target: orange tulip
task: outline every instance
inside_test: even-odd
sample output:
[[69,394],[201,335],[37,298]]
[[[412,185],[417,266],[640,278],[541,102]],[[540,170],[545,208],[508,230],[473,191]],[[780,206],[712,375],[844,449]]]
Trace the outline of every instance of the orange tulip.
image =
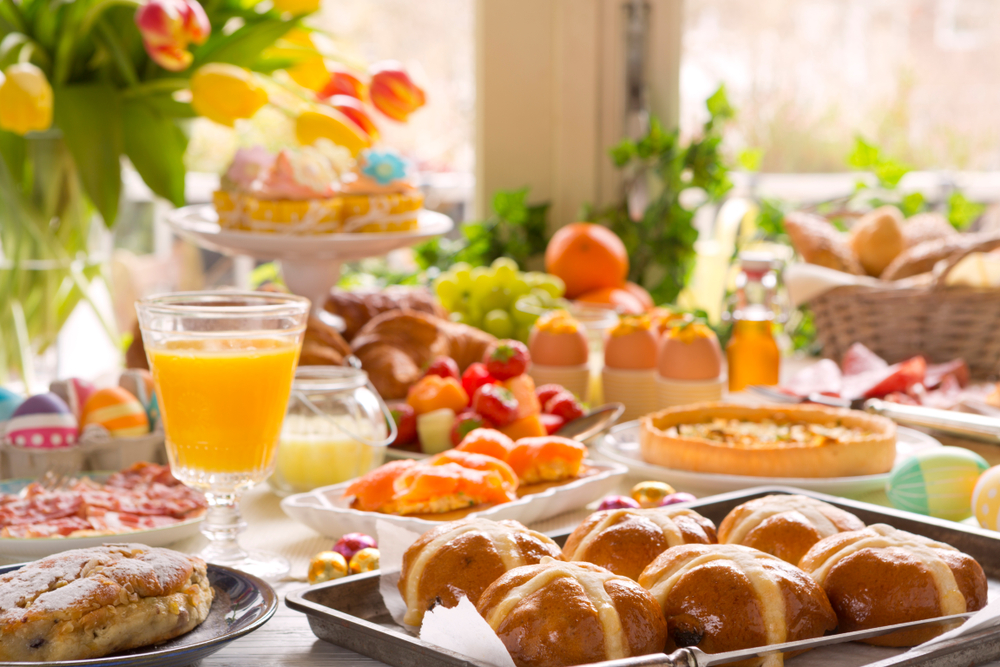
[[348,70],[341,67],[333,70],[327,84],[317,95],[322,99],[328,98],[337,95],[349,96],[361,100],[365,99],[366,86],[355,74]]
[[410,114],[424,105],[426,100],[424,91],[414,83],[401,64],[395,61],[385,61],[373,66],[370,71],[371,79],[369,95],[373,105],[382,113],[391,119],[401,122],[406,122]]
[[379,131],[369,115],[367,110],[362,102],[358,99],[354,97],[345,95],[335,95],[326,101],[335,109],[340,112],[358,126],[359,129],[363,132],[374,142],[378,140],[379,136]]

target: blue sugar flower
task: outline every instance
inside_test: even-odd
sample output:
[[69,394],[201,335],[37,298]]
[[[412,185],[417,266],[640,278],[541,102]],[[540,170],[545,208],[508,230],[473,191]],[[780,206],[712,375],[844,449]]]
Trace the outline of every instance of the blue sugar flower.
[[368,149],[363,154],[364,166],[361,171],[365,175],[373,179],[381,185],[387,185],[391,182],[405,178],[407,169],[407,162],[395,151],[388,149]]

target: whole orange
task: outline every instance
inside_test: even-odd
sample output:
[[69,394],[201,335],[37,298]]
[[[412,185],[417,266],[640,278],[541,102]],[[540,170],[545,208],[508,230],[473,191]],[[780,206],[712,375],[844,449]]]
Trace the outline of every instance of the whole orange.
[[547,247],[545,255],[546,271],[561,278],[566,284],[565,297],[572,299],[591,291],[604,288],[621,288],[624,284],[628,273],[629,263],[625,246],[613,232],[600,225],[590,223],[576,222],[563,227],[554,234]]
[[640,300],[629,291],[618,288],[600,288],[586,293],[577,297],[575,301],[595,305],[608,306],[623,314],[638,315],[644,313],[646,309]]
[[649,292],[641,286],[632,282],[625,282],[624,289],[638,299],[646,310],[650,310],[655,306],[655,302]]

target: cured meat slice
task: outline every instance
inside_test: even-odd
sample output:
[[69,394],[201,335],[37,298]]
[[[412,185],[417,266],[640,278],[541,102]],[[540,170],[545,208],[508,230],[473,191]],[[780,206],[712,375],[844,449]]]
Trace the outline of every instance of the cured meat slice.
[[829,359],[823,359],[818,362],[797,372],[782,388],[785,392],[804,398],[814,393],[818,393],[833,396],[839,396],[842,388],[843,378],[841,371],[835,362]]
[[842,362],[843,375],[857,375],[869,372],[883,370],[889,367],[888,363],[861,343],[853,343],[844,355]]

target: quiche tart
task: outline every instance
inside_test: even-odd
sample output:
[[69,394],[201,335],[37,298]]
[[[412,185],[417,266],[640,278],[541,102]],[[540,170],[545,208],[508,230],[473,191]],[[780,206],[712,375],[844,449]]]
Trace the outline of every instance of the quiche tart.
[[89,659],[164,641],[189,632],[207,618],[214,593],[207,578],[205,562],[199,558],[160,548],[153,548],[138,544],[107,544],[99,547],[68,551],[42,559],[0,577],[0,662],[45,662]]
[[754,407],[721,403],[704,403],[670,408],[642,418],[640,440],[642,456],[647,462],[673,469],[708,473],[768,477],[791,477],[814,478],[872,475],[889,472],[894,464],[896,431],[894,423],[888,419],[858,411],[811,405],[765,405]]

